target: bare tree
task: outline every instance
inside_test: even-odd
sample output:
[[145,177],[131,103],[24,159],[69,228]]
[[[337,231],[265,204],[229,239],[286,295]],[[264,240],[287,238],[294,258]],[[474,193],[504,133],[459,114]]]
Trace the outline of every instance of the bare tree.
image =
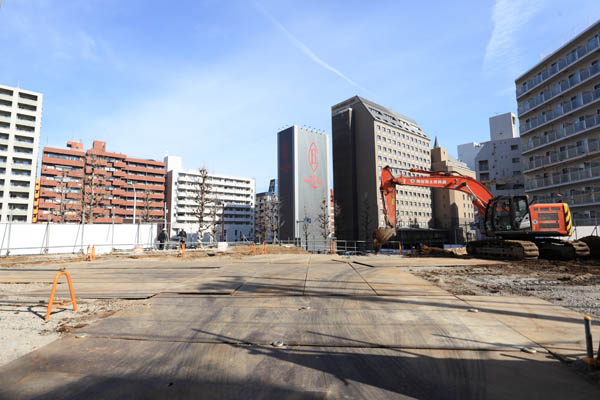
[[304,217],[302,225],[302,230],[304,234],[305,240],[305,249],[308,250],[308,237],[310,226],[312,222],[312,220],[307,216],[306,211],[306,206],[304,209]]
[[[81,200],[82,204],[81,211],[81,220],[91,224],[94,223],[95,217],[104,215],[104,213],[98,210],[101,201],[106,199],[106,196],[99,191],[102,181],[102,176],[97,172],[102,169],[99,159],[96,155],[87,156],[82,188],[81,191]],[[90,172],[88,173],[88,168]]]
[[[213,241],[217,242],[217,227],[222,224],[224,224],[224,205],[219,200],[217,195],[213,195],[209,207],[209,220],[205,222],[207,227],[208,234],[211,236]],[[222,212],[219,217],[218,210],[220,206],[222,208]],[[223,231],[224,229],[224,225],[222,225]]]
[[58,208],[52,208],[50,212],[52,216],[51,221],[53,222],[64,223],[67,211],[66,206],[66,194],[68,191],[66,178],[69,171],[61,169],[58,182],[56,189],[60,196]]
[[334,216],[334,220],[342,217],[342,209],[338,202],[336,201],[335,200],[333,206]]
[[142,222],[143,222],[147,223],[152,221],[152,214],[151,216],[152,209],[150,203],[151,202],[150,193],[151,192],[146,189],[145,188],[142,198],[144,202],[142,210],[142,214],[141,216]]
[[198,219],[198,235],[200,239],[206,231],[210,228],[211,224],[206,217],[206,213],[209,212],[209,206],[211,195],[213,189],[208,179],[209,175],[206,168],[203,167],[199,169],[199,174],[194,183],[194,201],[195,205],[193,211],[194,216]]
[[276,194],[272,194],[269,199],[267,206],[267,213],[268,228],[269,234],[273,243],[278,240],[279,232],[283,225],[283,221],[281,221],[280,216],[281,202]]
[[330,228],[330,212],[329,205],[327,199],[323,199],[323,200],[320,206],[320,211],[318,217],[318,225],[322,236],[324,240],[328,239],[331,231]]
[[281,205],[276,194],[269,193],[263,198],[258,206],[255,222],[255,228],[256,238],[259,242],[268,241],[276,242],[278,237],[279,231],[282,224],[279,218]]
[[265,200],[260,202],[259,206],[255,221],[255,230],[256,238],[260,244],[261,243],[267,240],[269,231],[269,221],[268,214],[269,198],[265,196]]

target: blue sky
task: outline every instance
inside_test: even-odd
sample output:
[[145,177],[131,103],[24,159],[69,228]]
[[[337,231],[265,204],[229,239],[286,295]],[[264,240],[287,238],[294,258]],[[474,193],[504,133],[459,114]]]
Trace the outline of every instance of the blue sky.
[[183,156],[185,168],[208,167],[212,172],[255,177],[258,191],[266,189],[269,179],[276,175],[276,131],[292,124],[310,126],[331,133],[330,106],[358,94],[416,120],[428,135],[455,154],[457,143],[488,140],[488,117],[516,109],[514,79],[600,17],[597,0],[568,2],[551,0],[441,1],[240,1],[60,0],[3,0],[0,9],[0,83],[44,93],[41,145],[64,147],[67,140],[83,140],[87,148],[94,138],[107,141],[107,149],[136,157],[160,159],[166,154]]

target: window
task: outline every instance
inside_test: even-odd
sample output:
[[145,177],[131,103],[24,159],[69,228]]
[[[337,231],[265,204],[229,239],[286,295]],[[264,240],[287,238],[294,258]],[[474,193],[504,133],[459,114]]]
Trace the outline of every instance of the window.
[[511,145],[511,151],[513,151],[518,150],[518,146],[516,143],[515,145]]
[[17,118],[21,120],[32,121],[34,122],[36,120],[35,116],[31,116],[24,114],[17,113]]
[[18,103],[18,107],[21,109],[33,111],[36,111],[37,109],[37,107],[35,106],[22,103]]
[[479,170],[485,171],[489,169],[488,160],[481,160],[478,162],[479,168]]
[[516,157],[518,158],[512,158],[512,163],[515,164],[520,162],[520,158]]

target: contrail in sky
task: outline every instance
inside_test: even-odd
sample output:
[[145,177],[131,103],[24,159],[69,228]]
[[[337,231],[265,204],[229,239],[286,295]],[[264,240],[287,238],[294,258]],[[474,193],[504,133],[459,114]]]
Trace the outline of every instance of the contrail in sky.
[[513,76],[518,70],[518,60],[519,54],[518,47],[520,31],[529,23],[531,19],[543,9],[546,0],[496,0],[493,8],[492,19],[494,26],[491,36],[486,47],[484,58],[484,68],[489,68],[494,67],[499,70],[509,67],[512,71]]
[[326,62],[319,57],[280,23],[267,11],[260,4],[253,2],[255,8],[281,31],[285,34],[292,44],[300,50],[312,60],[324,68],[334,73],[350,84],[361,90],[368,92],[368,90],[360,85]]

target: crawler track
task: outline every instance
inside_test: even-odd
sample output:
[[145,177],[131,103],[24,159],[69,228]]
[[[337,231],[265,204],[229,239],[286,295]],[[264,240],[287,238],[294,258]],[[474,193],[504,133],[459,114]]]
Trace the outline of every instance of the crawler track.
[[508,240],[493,239],[489,240],[482,240],[471,242],[467,245],[467,252],[472,255],[488,258],[499,258],[521,260],[536,260],[539,256],[539,252],[538,248],[534,242],[519,240]]

